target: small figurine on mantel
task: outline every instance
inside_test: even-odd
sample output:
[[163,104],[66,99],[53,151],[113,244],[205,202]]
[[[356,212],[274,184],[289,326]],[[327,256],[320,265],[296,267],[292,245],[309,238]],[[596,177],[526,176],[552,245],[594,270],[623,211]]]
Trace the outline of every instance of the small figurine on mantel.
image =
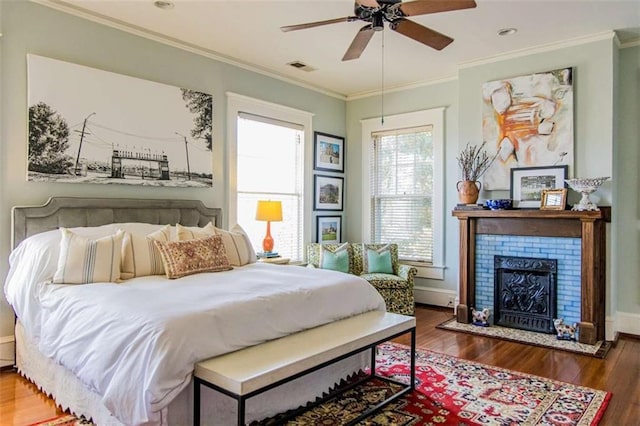
[[575,341],[575,335],[577,328],[577,323],[572,324],[574,325],[565,324],[563,318],[553,319],[553,323],[557,333],[557,339],[560,340]]
[[472,324],[477,326],[488,327],[489,325],[488,319],[489,321],[490,312],[488,308],[486,307],[480,311],[472,307],[471,309],[472,315]]

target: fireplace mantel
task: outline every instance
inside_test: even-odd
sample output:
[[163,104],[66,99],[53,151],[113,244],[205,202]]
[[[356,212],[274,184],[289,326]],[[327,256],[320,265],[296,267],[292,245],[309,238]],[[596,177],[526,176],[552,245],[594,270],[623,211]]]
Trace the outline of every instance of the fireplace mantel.
[[459,302],[457,306],[457,322],[471,323],[470,309],[475,306],[475,282],[476,234],[560,237],[581,238],[581,319],[579,323],[579,342],[592,344],[605,339],[605,293],[606,223],[611,221],[611,207],[601,207],[599,211],[540,210],[534,209],[492,210],[455,210],[451,213],[458,218],[460,235]]

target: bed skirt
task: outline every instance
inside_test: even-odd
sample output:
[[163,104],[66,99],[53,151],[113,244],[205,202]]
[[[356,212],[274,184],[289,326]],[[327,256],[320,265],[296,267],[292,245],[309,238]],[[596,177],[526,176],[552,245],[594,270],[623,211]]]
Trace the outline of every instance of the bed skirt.
[[[15,328],[16,348],[16,362],[19,373],[32,382],[43,392],[51,396],[62,409],[68,410],[75,415],[90,418],[99,426],[123,426],[102,403],[100,395],[89,389],[71,372],[39,352],[36,342],[28,337],[19,321]],[[369,350],[354,356],[247,400],[247,421],[259,420],[299,406],[316,398],[353,372],[369,366],[370,355]],[[203,386],[201,393],[202,399],[202,424],[216,426],[235,425],[237,401]],[[184,425],[193,423],[193,385],[192,381],[161,413],[161,425]]]

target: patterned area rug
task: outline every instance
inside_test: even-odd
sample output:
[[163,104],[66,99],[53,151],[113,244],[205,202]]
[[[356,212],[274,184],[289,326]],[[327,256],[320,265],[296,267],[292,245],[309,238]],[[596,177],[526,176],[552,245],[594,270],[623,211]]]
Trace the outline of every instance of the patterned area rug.
[[[416,352],[416,391],[387,406],[380,412],[363,421],[359,425],[395,425],[399,426],[422,425],[567,425],[596,426],[602,416],[611,397],[610,393],[494,367],[421,349]],[[315,425],[332,426],[343,425],[366,409],[385,399],[393,390],[391,385],[382,381],[372,381],[344,394],[336,399],[306,411],[284,424],[292,426],[308,426]],[[409,377],[409,350],[405,346],[388,343],[379,347],[377,372],[382,375],[406,381]],[[280,416],[257,423],[261,426],[281,424]]]
[[454,317],[438,325],[437,328],[451,331],[455,331],[496,338],[511,341],[572,352],[599,358],[604,358],[611,346],[611,342],[600,341],[593,345],[584,344],[574,341],[558,340],[554,334],[546,334],[493,325],[489,327],[483,327],[470,324],[458,323]]
[[[596,426],[604,413],[611,397],[611,393],[490,366],[418,348],[416,352],[416,389],[358,424],[362,426],[386,425],[401,426],[433,425],[458,426],[538,425],[557,426]],[[337,398],[306,410],[285,424],[291,426],[334,426],[343,425],[397,391],[399,386],[380,380],[372,380],[349,391]],[[407,346],[391,343],[378,346],[377,371],[379,375],[407,382],[410,376],[409,365],[410,352]],[[73,426],[89,424],[68,414],[30,426]],[[262,426],[283,424],[282,415],[251,424]]]
[[83,419],[78,419],[75,415],[64,414],[41,422],[34,423],[28,426],[88,426],[92,426],[93,424]]

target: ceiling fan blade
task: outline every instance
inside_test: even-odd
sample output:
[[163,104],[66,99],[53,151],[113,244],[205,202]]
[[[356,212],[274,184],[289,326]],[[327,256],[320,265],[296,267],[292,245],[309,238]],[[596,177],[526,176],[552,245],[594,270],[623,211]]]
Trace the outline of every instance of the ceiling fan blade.
[[390,24],[389,27],[393,30],[437,50],[441,50],[452,42],[453,42],[453,39],[445,35],[416,23],[410,20],[404,19],[399,19]]
[[355,0],[356,3],[361,5],[362,6],[374,8],[378,8],[380,7],[379,3],[375,0]]
[[355,17],[344,17],[342,18],[338,18],[327,20],[294,25],[283,26],[279,28],[284,32],[304,29],[316,27],[331,24],[343,22],[348,22],[358,19]]
[[412,16],[443,12],[462,9],[475,8],[476,4],[474,0],[416,0],[410,2],[402,3],[399,7],[402,12],[405,16]]
[[371,39],[375,31],[373,29],[371,25],[366,25],[359,30],[345,54],[342,59],[342,61],[345,61],[359,58]]

